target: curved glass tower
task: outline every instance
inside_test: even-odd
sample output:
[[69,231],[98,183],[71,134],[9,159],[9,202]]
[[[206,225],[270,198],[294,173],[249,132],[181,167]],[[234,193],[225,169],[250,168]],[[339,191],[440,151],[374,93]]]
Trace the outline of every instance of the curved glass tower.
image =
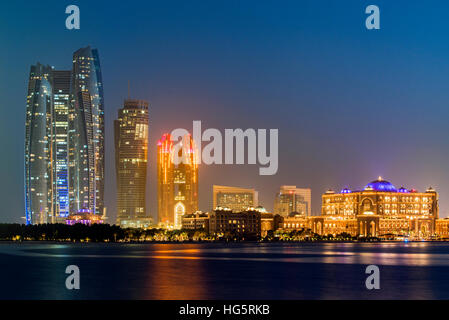
[[104,206],[104,115],[103,88],[98,50],[87,47],[80,49],[73,54],[72,85],[72,99],[69,114],[69,190],[71,212],[77,212],[82,209],[97,214],[103,214]]
[[31,67],[29,78],[27,100],[25,130],[25,206],[26,224],[48,223],[51,222],[52,185],[51,180],[52,175],[51,162],[51,145],[49,139],[51,136],[52,91],[50,81],[51,67],[42,65],[38,63]]

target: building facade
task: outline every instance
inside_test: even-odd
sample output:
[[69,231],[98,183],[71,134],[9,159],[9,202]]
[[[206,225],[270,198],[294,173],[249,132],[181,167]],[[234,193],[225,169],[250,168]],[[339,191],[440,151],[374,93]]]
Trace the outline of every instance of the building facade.
[[115,159],[117,190],[117,225],[124,227],[140,227],[141,222],[148,221],[149,217],[146,207],[146,187],[148,162],[149,108],[149,102],[142,100],[133,100],[129,99],[124,101],[124,107],[118,111],[118,119],[114,121]]
[[260,235],[263,237],[267,236],[268,232],[277,230],[281,227],[282,217],[279,215],[274,215],[274,214],[262,211],[258,211],[261,212],[261,231]]
[[369,183],[361,190],[354,191],[347,188],[342,189],[339,193],[329,190],[322,196],[322,211],[320,216],[308,216],[294,212],[282,217],[278,228],[288,232],[295,230],[308,230],[321,236],[346,234],[355,237],[378,237],[384,239],[409,239],[413,240],[432,239],[439,239],[449,237],[449,219],[438,219],[439,214],[438,193],[430,187],[424,192],[419,192],[414,189],[409,189],[402,187],[398,189],[392,184],[380,178]]
[[322,195],[322,216],[311,219],[310,226],[314,232],[325,235],[330,234],[348,233],[354,236],[401,237],[407,237],[423,239],[428,239],[436,235],[436,222],[439,214],[438,193],[430,187],[426,192],[419,192],[414,189],[409,189],[402,187],[398,189],[389,182],[380,178],[368,184],[360,191],[353,191],[346,188],[337,193],[331,190]]
[[298,230],[305,229],[309,229],[310,227],[310,223],[311,219],[309,216],[309,218],[302,214],[291,214],[287,217],[281,216],[281,220],[280,227],[281,228],[286,231]]
[[303,215],[307,216],[311,216],[311,189],[307,188],[298,188],[295,186],[281,186],[279,193],[276,194],[274,205],[274,214],[278,214],[282,216],[287,217],[290,213],[294,212]]
[[232,212],[232,210],[226,209],[219,209],[214,211],[210,214],[209,223],[209,229],[211,234],[219,234],[226,235],[224,234],[253,235],[261,235],[261,212],[255,210],[239,212]]
[[214,210],[219,207],[223,208],[227,208],[235,212],[245,211],[249,208],[254,208],[258,206],[258,193],[256,190],[252,189],[224,186],[213,185],[213,208]]
[[31,66],[29,77],[25,126],[25,211],[26,224],[50,223],[52,216],[52,166],[51,161],[52,113],[52,98],[51,77],[52,67],[39,64]]
[[77,212],[82,209],[87,209],[92,213],[102,215],[104,214],[104,142],[105,135],[104,128],[104,110],[103,85],[98,51],[89,47],[79,49],[73,55],[73,63],[71,89],[71,103],[69,113],[69,172],[70,204],[71,212]]
[[52,110],[51,154],[52,164],[52,187],[53,191],[52,206],[53,216],[52,223],[63,223],[65,218],[70,214],[69,192],[68,169],[68,137],[69,119],[71,74],[71,70],[53,70],[51,79],[52,87],[52,95],[53,99]]
[[[198,211],[198,153],[194,142],[190,134],[184,136],[180,142],[174,144],[170,135],[165,133],[158,142],[158,158],[157,162],[158,178],[158,219],[161,224],[167,227],[178,229],[182,227],[182,216],[185,214],[190,214]],[[175,156],[183,160],[176,165]]]
[[197,212],[192,214],[186,214],[182,216],[182,229],[187,230],[202,230],[206,232],[209,232],[209,214],[207,213],[203,213],[200,211]]
[[87,209],[83,209],[79,211],[80,212],[70,214],[69,216],[65,218],[65,223],[68,225],[80,224],[89,225],[96,224],[100,224],[104,223],[103,217],[99,215],[90,213],[91,212]]
[[438,239],[440,239],[449,240],[449,218],[443,218],[445,219],[440,219],[436,220],[436,234]]

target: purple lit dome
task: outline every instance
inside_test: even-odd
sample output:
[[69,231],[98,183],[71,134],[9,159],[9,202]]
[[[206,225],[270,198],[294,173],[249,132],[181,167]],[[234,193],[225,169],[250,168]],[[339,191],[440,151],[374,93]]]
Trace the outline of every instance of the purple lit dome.
[[369,189],[371,189],[375,191],[390,192],[398,192],[395,186],[389,182],[385,180],[384,180],[380,177],[379,176],[378,180],[373,181],[365,186],[364,190]]
[[339,192],[345,194],[347,193],[351,193],[352,191],[350,189],[346,188],[343,189]]
[[409,190],[403,187],[401,187],[398,191],[398,192],[403,193],[409,193]]

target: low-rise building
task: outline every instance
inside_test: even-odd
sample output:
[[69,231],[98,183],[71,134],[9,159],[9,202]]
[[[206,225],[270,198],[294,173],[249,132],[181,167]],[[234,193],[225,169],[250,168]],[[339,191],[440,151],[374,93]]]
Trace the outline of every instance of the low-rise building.
[[209,225],[209,229],[211,234],[222,234],[231,233],[243,235],[243,234],[260,235],[261,233],[261,213],[255,210],[239,212],[232,212],[232,210],[219,208],[210,214]]
[[445,218],[443,219],[437,219],[436,222],[436,234],[439,239],[449,239],[449,218]]
[[104,221],[103,217],[99,215],[93,214],[87,209],[80,209],[76,214],[72,214],[67,217],[65,221],[66,225],[73,225],[78,223],[87,225],[96,224],[100,224],[104,223]]
[[300,214],[296,212],[292,212],[286,217],[281,217],[281,222],[279,226],[280,229],[287,231],[306,229],[310,228],[309,221],[311,220],[304,214]]
[[146,217],[142,217],[140,218],[120,219],[120,227],[123,228],[139,228],[146,229],[150,228],[153,224],[153,219],[150,217],[144,218]]
[[209,214],[207,213],[203,213],[199,211],[193,214],[182,215],[182,229],[187,230],[203,230],[206,232],[210,231],[209,230]]

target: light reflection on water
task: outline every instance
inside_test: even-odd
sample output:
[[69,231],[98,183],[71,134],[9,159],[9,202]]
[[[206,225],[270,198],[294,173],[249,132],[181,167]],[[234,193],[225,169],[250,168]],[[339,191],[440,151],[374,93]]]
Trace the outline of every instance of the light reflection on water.
[[[14,255],[53,258],[104,258],[127,259],[164,259],[187,260],[228,260],[251,261],[267,261],[293,263],[318,263],[341,264],[368,264],[400,266],[449,266],[449,245],[443,246],[432,243],[413,243],[409,244],[395,243],[366,244],[344,243],[325,243],[321,244],[293,244],[271,246],[266,244],[254,244],[238,246],[234,244],[230,247],[223,247],[219,245],[165,244],[140,244],[117,246],[112,246],[121,250],[96,250],[102,245],[94,244],[77,245],[63,244],[0,245],[0,252]],[[447,253],[429,253],[420,251],[429,247],[438,249],[440,247],[447,248]],[[422,249],[416,252],[415,248]]]
[[[79,298],[84,299],[252,299],[339,299],[354,298],[381,299],[398,298],[402,299],[449,298],[449,286],[444,280],[449,260],[449,243],[372,243],[264,244],[253,243],[233,244],[100,244],[0,243],[0,264],[2,268],[0,298],[57,299]],[[69,264],[79,265],[83,275],[83,290],[76,292],[66,290],[64,286],[65,277],[64,268]],[[364,271],[368,264],[377,264],[381,269],[382,289],[377,292],[365,290],[364,282],[366,278]]]

